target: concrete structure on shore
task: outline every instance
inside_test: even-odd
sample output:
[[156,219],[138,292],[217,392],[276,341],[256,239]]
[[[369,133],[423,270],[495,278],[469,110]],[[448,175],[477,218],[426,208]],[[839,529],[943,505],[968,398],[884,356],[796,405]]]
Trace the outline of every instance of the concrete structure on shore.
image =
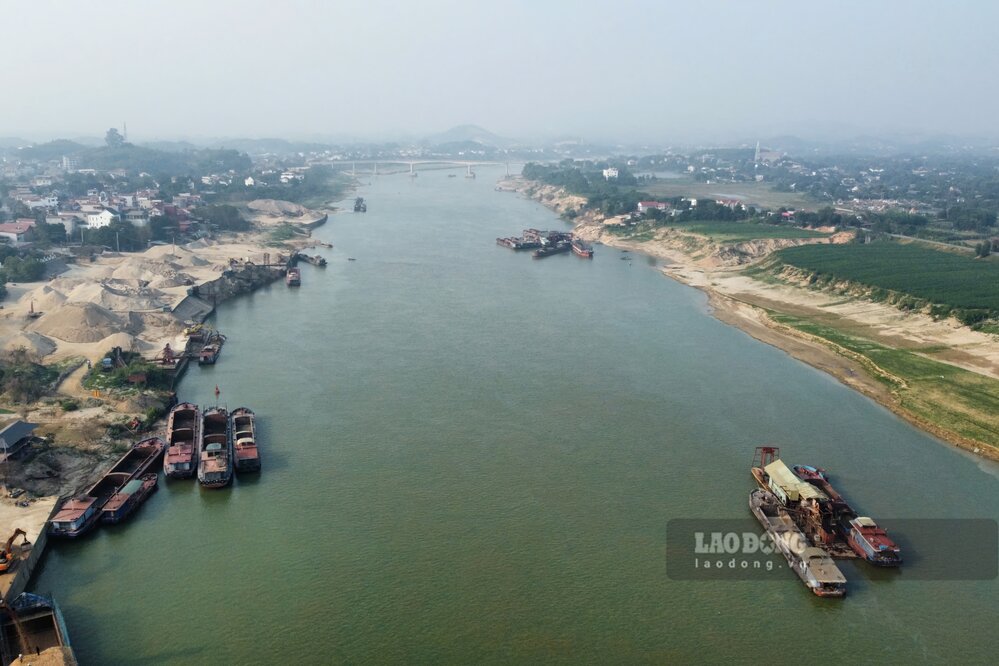
[[[24,530],[29,544],[12,546],[13,560],[8,570],[0,575],[0,598],[5,603],[9,603],[25,590],[33,572],[43,553],[47,539],[47,524],[58,504],[58,497],[45,497],[29,500],[25,500],[24,496],[16,500],[9,497],[9,490],[3,486],[3,495],[0,499],[0,543],[5,543],[8,537],[12,535],[17,528]],[[28,506],[18,506],[18,501],[28,501]]]

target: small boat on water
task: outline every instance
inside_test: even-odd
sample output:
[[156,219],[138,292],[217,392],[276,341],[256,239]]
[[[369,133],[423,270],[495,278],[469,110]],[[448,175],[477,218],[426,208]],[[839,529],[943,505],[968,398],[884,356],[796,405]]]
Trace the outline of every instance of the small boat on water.
[[260,458],[255,433],[255,416],[253,411],[242,406],[232,411],[230,418],[234,453],[235,469],[236,473],[260,471],[261,466]]
[[140,478],[131,480],[109,499],[102,510],[101,519],[103,523],[118,523],[125,519],[157,489],[158,477],[157,473],[146,473]]
[[593,258],[593,250],[592,246],[577,238],[573,238],[571,244],[573,253],[583,258]]
[[789,566],[811,592],[820,597],[843,597],[846,593],[846,579],[827,552],[810,544],[807,538],[796,525],[785,508],[774,494],[766,490],[758,489],[750,493],[749,505],[752,513],[756,516],[779,552],[783,555]]
[[858,555],[876,566],[891,567],[901,566],[902,562],[901,549],[890,538],[885,530],[877,525],[875,521],[869,517],[862,516],[849,521],[849,529],[847,541],[850,546]]
[[366,212],[367,208],[365,200],[361,197],[357,197],[355,200],[354,206],[353,208],[354,212]]
[[[44,664],[77,664],[76,659],[72,649],[64,618],[55,600],[48,596],[24,592],[8,604],[7,611],[0,616],[0,658],[3,664],[27,663]],[[24,655],[19,661],[19,655]]]
[[290,287],[294,287],[301,286],[301,274],[299,268],[287,268],[286,279],[286,285]]
[[167,425],[167,449],[164,462],[164,471],[167,476],[173,478],[189,478],[195,475],[197,467],[197,445],[200,440],[201,426],[201,410],[196,404],[185,402],[177,405],[171,410]]
[[108,472],[83,495],[67,500],[50,522],[50,533],[56,536],[75,538],[88,532],[100,519],[104,507],[112,497],[131,480],[141,477],[163,455],[166,445],[160,438],[153,437],[142,441],[135,445],[120,459],[116,462]]
[[201,444],[199,448],[198,479],[202,486],[209,488],[220,488],[229,484],[233,474],[233,461],[232,442],[227,409],[218,407],[205,409],[202,416],[202,431]]

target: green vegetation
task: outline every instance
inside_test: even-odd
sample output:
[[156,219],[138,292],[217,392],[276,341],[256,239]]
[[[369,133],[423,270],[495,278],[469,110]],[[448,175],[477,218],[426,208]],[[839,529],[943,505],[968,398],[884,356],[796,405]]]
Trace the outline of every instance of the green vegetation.
[[[285,184],[277,182],[267,184],[259,183],[253,187],[244,187],[242,182],[235,183],[223,193],[219,193],[218,201],[236,204],[256,199],[275,199],[289,201],[311,208],[323,207],[342,198],[350,183],[349,178],[328,166],[317,165],[304,172],[302,180],[294,180]],[[276,180],[278,175],[271,176]]]
[[803,246],[785,249],[778,253],[779,261],[812,272],[812,282],[820,284],[834,280],[846,280],[872,287],[871,297],[884,300],[890,296],[889,291],[910,296],[917,300],[905,304],[912,308],[929,304],[934,305],[932,313],[938,316],[953,314],[968,326],[999,316],[999,263],[972,258],[968,256],[929,248],[922,245],[883,242],[866,244]]
[[14,282],[31,282],[39,280],[44,276],[45,271],[44,264],[37,259],[29,256],[24,257],[14,256],[9,256],[3,260],[3,266],[0,270],[0,283],[7,281]]
[[817,201],[806,193],[776,191],[771,183],[759,182],[721,183],[708,183],[698,182],[688,176],[672,179],[661,179],[653,183],[642,184],[643,189],[653,196],[649,198],[669,199],[680,197],[687,197],[699,199],[738,198],[748,205],[754,205],[761,208],[776,209],[782,208],[793,209],[805,207],[813,208]]
[[0,393],[12,402],[28,403],[38,399],[47,391],[49,386],[58,376],[58,369],[38,364],[29,351],[23,348],[20,348],[0,354]]
[[244,231],[250,229],[251,225],[240,213],[236,207],[229,205],[210,205],[195,209],[192,213],[196,217],[202,219],[212,226],[224,231]]
[[920,419],[966,438],[994,447],[999,445],[999,381],[924,356],[946,351],[938,347],[919,350],[906,350],[889,348],[865,339],[848,335],[837,329],[803,318],[771,312],[770,316],[778,322],[828,341],[863,357],[889,375],[872,374],[891,388],[903,408]]
[[287,222],[283,222],[270,233],[270,239],[273,241],[280,242],[289,240],[299,235],[303,235],[301,231],[296,228],[293,224]]
[[[107,371],[102,370],[100,364],[96,364],[84,378],[81,384],[88,390],[122,389],[141,385],[147,388],[167,390],[171,388],[173,377],[172,371],[159,365],[144,359],[139,354],[130,352],[123,352],[122,358],[126,365]],[[129,378],[137,379],[144,374],[144,380],[133,382]],[[113,358],[113,354],[109,352],[107,356]]]
[[830,234],[795,227],[767,224],[751,221],[736,222],[716,221],[697,221],[675,225],[678,229],[692,233],[708,236],[718,243],[736,243],[754,240],[769,239],[795,239],[828,237]]

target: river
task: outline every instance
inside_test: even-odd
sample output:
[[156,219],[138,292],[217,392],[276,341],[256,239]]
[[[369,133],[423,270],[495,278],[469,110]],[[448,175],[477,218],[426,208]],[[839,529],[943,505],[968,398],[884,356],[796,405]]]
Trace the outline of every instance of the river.
[[[589,662],[796,662],[813,659],[906,662],[985,662],[995,657],[997,581],[922,581],[848,561],[842,567],[851,587],[846,600],[815,599],[787,570],[762,581],[670,580],[665,553],[667,523],[675,518],[746,518],[753,447],[777,443],[788,460],[827,467],[839,489],[860,509],[879,518],[995,518],[999,513],[997,468],[943,445],[837,381],[712,318],[703,293],[663,277],[650,259],[599,246],[592,262],[565,254],[538,261],[496,245],[493,238],[529,228],[563,228],[551,211],[493,187],[502,170],[481,168],[475,180],[440,172],[378,177],[358,191],[370,203],[367,214],[335,214],[315,237],[335,243],[326,269],[304,265],[300,290],[279,283],[218,307],[215,323],[230,337],[216,367],[190,369],[180,388],[180,399],[210,404],[217,384],[228,407],[251,406],[260,417],[263,474],[221,491],[202,491],[195,482],[167,481],[127,525],[106,528],[79,543],[52,543],[33,590],[53,593],[61,603],[81,664]],[[981,544],[953,544],[956,558]]]

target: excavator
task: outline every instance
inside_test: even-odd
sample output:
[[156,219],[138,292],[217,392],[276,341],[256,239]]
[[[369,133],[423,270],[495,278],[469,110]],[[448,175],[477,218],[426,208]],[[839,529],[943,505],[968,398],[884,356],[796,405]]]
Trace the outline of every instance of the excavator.
[[22,536],[23,540],[22,545],[30,544],[23,529],[17,528],[12,535],[7,541],[0,553],[0,573],[8,571],[11,567],[14,561],[12,550],[13,543],[18,536]]

